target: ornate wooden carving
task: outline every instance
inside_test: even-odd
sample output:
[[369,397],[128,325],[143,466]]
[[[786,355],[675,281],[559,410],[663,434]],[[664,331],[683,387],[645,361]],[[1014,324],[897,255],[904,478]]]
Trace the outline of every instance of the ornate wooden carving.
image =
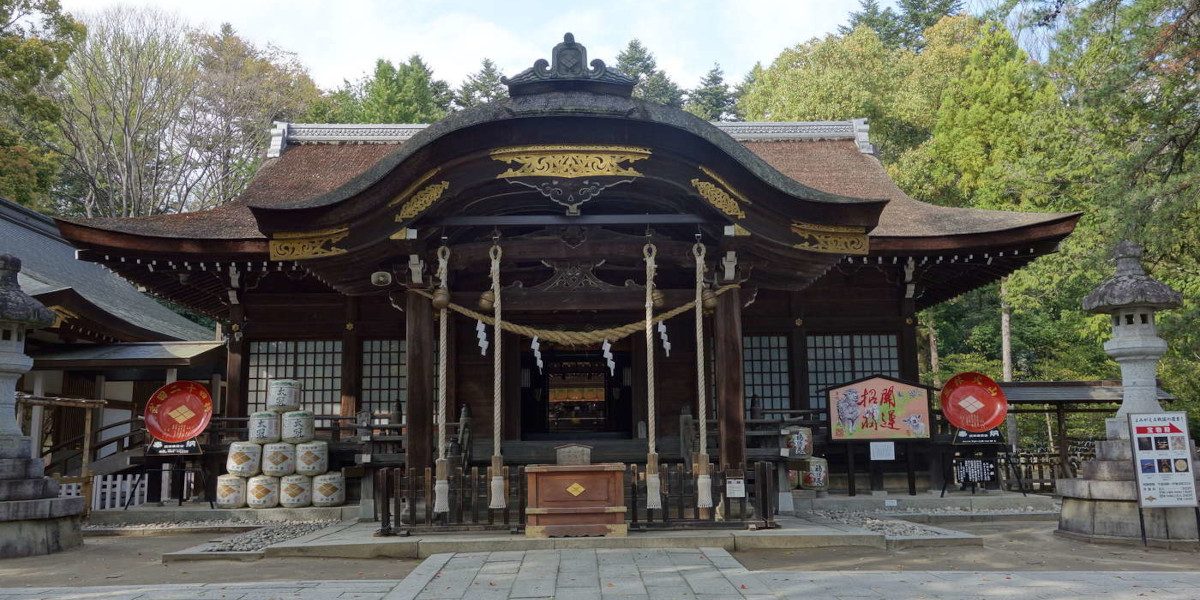
[[270,260],[294,260],[330,256],[343,253],[347,251],[333,245],[350,235],[347,227],[338,228],[307,232],[286,232],[274,234],[269,244]]
[[869,248],[868,236],[862,228],[856,227],[823,225],[806,223],[795,221],[791,224],[791,230],[802,240],[793,245],[794,248],[822,253],[862,255],[867,255]]

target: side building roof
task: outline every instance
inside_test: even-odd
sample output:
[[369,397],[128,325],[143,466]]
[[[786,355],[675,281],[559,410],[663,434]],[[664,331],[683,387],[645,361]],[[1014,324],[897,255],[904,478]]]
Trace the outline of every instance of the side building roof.
[[56,311],[59,317],[58,327],[66,326],[88,332],[95,337],[112,341],[213,340],[213,332],[187,319],[140,292],[125,280],[98,264],[76,260],[74,248],[61,237],[52,219],[0,197],[0,252],[14,254],[22,260],[22,271],[17,275],[22,289]]

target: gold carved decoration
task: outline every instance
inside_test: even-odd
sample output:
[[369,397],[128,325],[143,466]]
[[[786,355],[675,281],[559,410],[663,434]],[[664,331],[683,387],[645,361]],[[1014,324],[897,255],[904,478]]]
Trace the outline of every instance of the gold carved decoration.
[[388,207],[393,207],[408,199],[411,194],[440,171],[438,168],[434,168],[423,175],[412,183],[404,190],[388,203]]
[[696,189],[702,197],[715,207],[727,215],[739,219],[743,219],[746,215],[735,199],[722,188],[711,182],[693,178],[691,183]]
[[704,175],[712,179],[716,184],[696,178],[691,180],[691,184],[704,199],[726,215],[739,219],[744,219],[746,215],[739,203],[752,204],[752,202],[725,181],[714,172],[706,167],[702,166],[700,168]]
[[643,177],[642,173],[625,164],[645,159],[651,156],[651,149],[628,146],[577,145],[532,145],[510,147],[493,150],[490,155],[493,159],[508,164],[509,169],[496,176],[497,180],[518,177],[545,177],[574,178],[602,176]]
[[67,319],[78,319],[79,315],[59,305],[54,305],[49,307],[48,308],[55,314],[55,322],[51,327],[56,328],[61,327]]
[[314,258],[341,254],[347,251],[333,245],[350,235],[347,227],[308,232],[288,232],[275,234],[269,243],[270,260],[292,260]]
[[801,237],[802,241],[793,245],[794,248],[821,253],[867,255],[869,248],[868,237],[864,228],[851,226],[838,226],[813,224],[794,221],[791,225],[792,232]]
[[431,206],[444,195],[443,194],[450,185],[448,181],[442,181],[438,183],[430,185],[417,192],[407,199],[395,219],[397,222],[407,220],[417,216]]

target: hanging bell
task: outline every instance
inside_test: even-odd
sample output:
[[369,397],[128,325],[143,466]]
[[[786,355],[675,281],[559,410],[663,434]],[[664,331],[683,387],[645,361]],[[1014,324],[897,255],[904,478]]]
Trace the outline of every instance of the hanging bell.
[[661,290],[655,289],[652,292],[652,304],[655,309],[661,309],[665,306],[666,302],[665,295]]
[[480,296],[478,304],[481,309],[487,311],[493,310],[494,306],[495,295],[492,290],[486,290]]
[[702,303],[704,311],[710,311],[715,310],[717,303],[716,294],[711,289],[705,288],[702,292]]
[[432,302],[433,307],[439,311],[444,310],[449,307],[451,299],[449,291],[443,287],[439,287],[434,292]]

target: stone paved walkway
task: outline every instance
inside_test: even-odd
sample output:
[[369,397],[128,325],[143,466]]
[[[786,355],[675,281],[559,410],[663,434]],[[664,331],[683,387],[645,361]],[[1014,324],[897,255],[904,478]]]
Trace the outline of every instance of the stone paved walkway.
[[0,600],[372,600],[481,599],[646,600],[833,599],[878,600],[1087,599],[1094,598],[1200,600],[1200,572],[1092,572],[826,571],[748,571],[723,549],[620,549],[484,552],[435,555],[426,560],[403,581],[317,581],[25,589],[0,587]]

